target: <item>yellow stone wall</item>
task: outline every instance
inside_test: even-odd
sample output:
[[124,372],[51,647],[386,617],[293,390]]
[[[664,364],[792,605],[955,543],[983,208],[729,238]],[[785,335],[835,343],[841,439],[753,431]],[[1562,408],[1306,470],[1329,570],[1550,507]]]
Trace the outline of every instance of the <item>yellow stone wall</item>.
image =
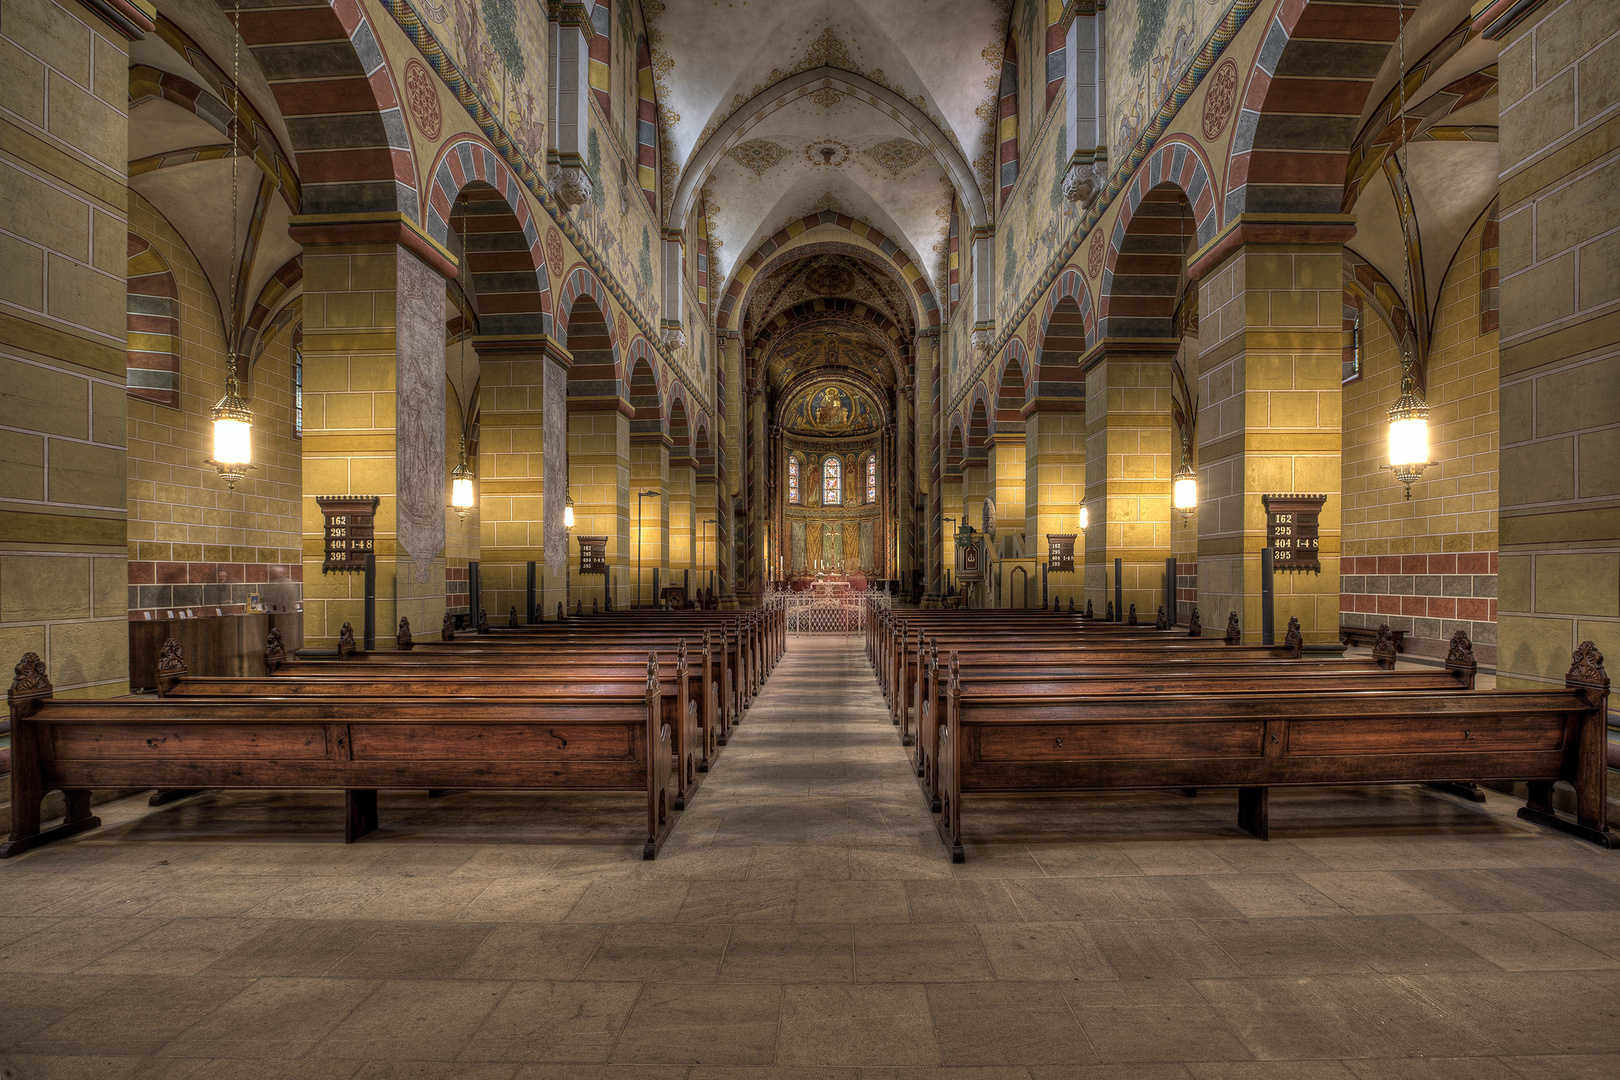
[[223,323],[216,297],[194,254],[166,218],[134,191],[129,192],[129,227],[161,253],[176,281],[180,300],[179,407],[170,407],[139,398],[127,399],[129,608],[133,610],[199,605],[241,605],[249,592],[258,592],[267,604],[293,604],[301,598],[301,441],[294,432],[294,353],[289,329],[274,335],[251,367],[240,371],[243,391],[253,411],[253,469],[231,492],[207,462],[212,450],[212,408],[225,391],[226,365]]
[[[540,605],[545,571],[543,500],[544,429],[543,406],[544,357],[539,353],[519,354],[493,350],[480,357],[479,520],[479,556],[484,606],[493,624],[503,625],[514,606],[522,622],[528,619],[527,563],[536,563],[536,603]],[[555,616],[555,599],[549,614]]]
[[1562,682],[1573,647],[1590,638],[1610,658],[1620,656],[1620,434],[1614,426],[1620,415],[1620,233],[1612,231],[1620,216],[1620,83],[1619,6],[1607,0],[1565,0],[1548,4],[1503,38],[1499,55],[1501,135],[1501,477],[1498,671],[1502,686]]
[[[1048,533],[1079,533],[1078,511],[1086,489],[1085,416],[1083,412],[1047,412],[1034,412],[1025,420],[1026,551],[1044,562]],[[1065,607],[1072,597],[1081,609],[1084,604],[1084,536],[1076,535],[1075,572],[1049,574],[1047,595]]]
[[1085,595],[1091,599],[1096,616],[1102,617],[1115,594],[1114,559],[1120,559],[1121,605],[1117,613],[1122,619],[1134,603],[1140,619],[1150,617],[1164,594],[1165,560],[1170,548],[1171,398],[1168,355],[1136,355],[1124,344],[1087,373],[1085,472],[1090,524],[1085,535]]
[[103,696],[126,692],[128,656],[126,547],[125,279],[127,255],[127,42],[82,6],[47,0],[6,0],[0,7],[0,255],[0,507],[0,662],[9,667],[27,650],[41,654],[62,696]]
[[991,494],[995,502],[998,546],[1002,535],[1024,535],[1026,527],[1025,491],[1027,480],[1025,459],[1026,437],[1022,432],[999,433],[992,437],[988,461],[988,476],[992,478],[993,487]]
[[695,512],[696,471],[687,458],[680,465],[672,462],[669,469],[668,506],[668,532],[669,536],[668,563],[671,573],[671,583],[681,583],[681,571],[693,568],[697,544],[698,517]]
[[[569,487],[575,506],[575,527],[570,537],[569,564],[577,572],[579,556],[578,535],[607,536],[608,584],[615,608],[628,608],[632,589],[631,504],[630,439],[628,420],[618,411],[570,411],[568,415]],[[569,612],[580,600],[588,612],[593,599],[602,600],[604,581],[600,575],[584,577],[574,571],[570,581]]]
[[[630,442],[630,489],[628,493],[632,532],[631,539],[633,557],[628,568],[633,576],[632,601],[645,606],[656,601],[654,582],[656,577],[660,589],[667,581],[667,561],[670,537],[670,471],[668,438],[661,435],[632,435]],[[639,499],[638,492],[653,491],[658,495]]]
[[1386,322],[1370,309],[1362,314],[1361,375],[1344,385],[1342,622],[1374,628],[1384,622],[1407,633],[1408,652],[1440,656],[1455,629],[1467,631],[1482,662],[1494,660],[1498,489],[1498,332],[1480,329],[1481,240],[1487,222],[1482,217],[1464,239],[1442,286],[1426,368],[1426,398],[1430,406],[1430,458],[1436,462],[1413,487],[1410,501],[1387,468],[1388,410],[1400,392],[1401,368],[1395,339]]
[[1278,572],[1275,577],[1275,625],[1279,635],[1291,615],[1300,618],[1308,644],[1336,645],[1339,607],[1341,497],[1342,247],[1337,244],[1248,246],[1234,253],[1200,280],[1198,592],[1201,621],[1209,630],[1224,630],[1229,612],[1238,611],[1245,641],[1258,642],[1261,629],[1260,551],[1266,546],[1266,515],[1261,496],[1268,493],[1326,494],[1320,518],[1320,572]]

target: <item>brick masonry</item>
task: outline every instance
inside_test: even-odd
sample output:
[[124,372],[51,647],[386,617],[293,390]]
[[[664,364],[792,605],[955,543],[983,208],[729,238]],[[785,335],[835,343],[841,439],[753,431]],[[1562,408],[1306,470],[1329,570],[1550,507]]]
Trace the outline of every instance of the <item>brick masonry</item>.
[[1345,557],[1341,573],[1341,622],[1348,626],[1374,628],[1384,623],[1407,634],[1407,651],[1414,655],[1445,656],[1451,635],[1461,628],[1475,644],[1476,660],[1487,665],[1495,664],[1496,624],[1497,555],[1493,552],[1476,553]]

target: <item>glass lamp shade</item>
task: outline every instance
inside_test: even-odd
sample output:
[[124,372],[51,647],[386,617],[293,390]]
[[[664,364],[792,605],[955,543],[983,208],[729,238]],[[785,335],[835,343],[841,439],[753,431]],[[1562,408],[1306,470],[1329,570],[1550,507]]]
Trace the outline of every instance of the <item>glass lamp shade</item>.
[[239,396],[233,358],[228,370],[226,393],[212,409],[213,439],[213,456],[210,462],[230,489],[252,468],[252,428],[253,414],[246,401]]
[[566,529],[572,529],[575,523],[574,507],[570,496],[565,503],[563,514],[563,522]]
[[474,499],[473,481],[471,475],[453,475],[452,480],[451,503],[452,507],[463,512],[472,509],[475,504]]
[[1082,505],[1079,509],[1079,527],[1082,532],[1087,529],[1089,522],[1089,515],[1088,508]]
[[1411,484],[1421,478],[1425,468],[1434,462],[1429,461],[1428,417],[1429,406],[1417,392],[1409,372],[1403,380],[1401,395],[1389,412],[1389,429],[1388,438],[1389,468],[1406,488],[1406,499],[1411,498]]
[[1197,479],[1190,467],[1184,466],[1174,479],[1173,486],[1173,507],[1185,517],[1195,510],[1197,505]]

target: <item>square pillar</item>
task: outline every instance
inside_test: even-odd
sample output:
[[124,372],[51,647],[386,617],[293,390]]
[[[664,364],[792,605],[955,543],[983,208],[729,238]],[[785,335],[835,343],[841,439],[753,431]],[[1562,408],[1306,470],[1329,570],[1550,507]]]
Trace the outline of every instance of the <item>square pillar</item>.
[[[568,560],[572,569],[567,607],[571,613],[578,602],[589,612],[593,600],[601,602],[606,588],[616,610],[630,607],[634,552],[631,543],[631,482],[630,419],[628,403],[610,403],[608,408],[586,409],[574,405],[568,411],[568,487],[575,504],[575,526],[569,546]],[[600,575],[583,576],[578,573],[579,551],[577,536],[606,536],[607,581]]]
[[[670,442],[668,436],[661,434],[638,434],[631,437],[630,448],[631,471],[628,497],[632,523],[631,550],[638,556],[632,559],[629,568],[635,583],[631,591],[632,602],[647,606],[657,603],[653,588],[655,576],[663,584],[666,574],[654,574],[658,569],[667,571],[670,546]],[[656,495],[643,498],[638,494],[643,491],[654,491]]]
[[[1086,491],[1086,448],[1085,411],[1071,411],[1078,402],[1036,403],[1026,412],[1025,429],[1025,551],[1040,561],[1046,558],[1048,534],[1079,533],[1078,513]],[[1075,572],[1048,575],[1048,598],[1064,607],[1072,597],[1079,608],[1084,606],[1084,537],[1077,539]]]
[[691,458],[671,458],[669,464],[668,508],[667,512],[669,537],[667,558],[673,584],[679,583],[681,571],[693,569],[695,565],[697,537],[697,518],[695,513],[696,461]]
[[[444,611],[446,522],[449,480],[445,468],[446,401],[444,360],[445,275],[456,272],[452,258],[408,221],[339,223],[325,217],[318,220],[292,219],[292,237],[304,241],[304,387],[303,486],[305,644],[316,647],[335,647],[342,623],[349,622],[358,638],[364,625],[364,578],[356,572],[322,574],[324,519],[315,497],[323,495],[379,496],[375,527],[377,647],[391,647],[400,617],[407,617],[417,640],[436,640]],[[384,242],[376,239],[385,229],[394,235]]]
[[1172,472],[1171,359],[1178,343],[1170,340],[1104,340],[1083,363],[1086,370],[1085,446],[1086,500],[1091,521],[1085,535],[1085,592],[1099,617],[1114,598],[1114,560],[1121,559],[1121,609],[1115,613],[1121,618],[1133,603],[1140,618],[1152,616],[1162,598],[1165,561],[1170,549],[1170,488]]
[[997,546],[1004,535],[1016,535],[1022,538],[1026,532],[1026,434],[1024,430],[999,432],[992,437],[989,451],[987,473],[990,486],[990,496],[994,499],[996,512]]
[[[483,604],[493,625],[503,625],[510,610],[516,607],[521,621],[528,622],[527,563],[537,563],[537,580],[545,563],[545,351],[538,343],[524,339],[482,338],[475,340],[480,364],[480,431],[477,468],[479,491],[480,541],[478,554]],[[536,603],[547,610],[537,594]]]
[[1198,458],[1197,584],[1201,623],[1218,631],[1237,610],[1246,643],[1261,640],[1261,551],[1267,544],[1264,493],[1326,494],[1319,522],[1320,572],[1280,572],[1275,575],[1274,627],[1280,632],[1294,616],[1299,617],[1307,646],[1338,647],[1342,449],[1342,243],[1354,230],[1345,218],[1329,218],[1310,224],[1257,222],[1246,215],[1238,225],[1210,243],[1193,264],[1200,295]]

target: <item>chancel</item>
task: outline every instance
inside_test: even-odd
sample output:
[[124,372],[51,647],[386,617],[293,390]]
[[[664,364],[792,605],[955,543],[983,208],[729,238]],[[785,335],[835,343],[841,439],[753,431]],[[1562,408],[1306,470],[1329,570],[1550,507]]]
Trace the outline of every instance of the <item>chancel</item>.
[[1620,2],[1591,0],[0,0],[0,661],[14,670],[0,727],[0,1077],[1103,1080],[1620,1077],[1620,869],[1609,819],[1620,785],[1606,666],[1620,640]]

